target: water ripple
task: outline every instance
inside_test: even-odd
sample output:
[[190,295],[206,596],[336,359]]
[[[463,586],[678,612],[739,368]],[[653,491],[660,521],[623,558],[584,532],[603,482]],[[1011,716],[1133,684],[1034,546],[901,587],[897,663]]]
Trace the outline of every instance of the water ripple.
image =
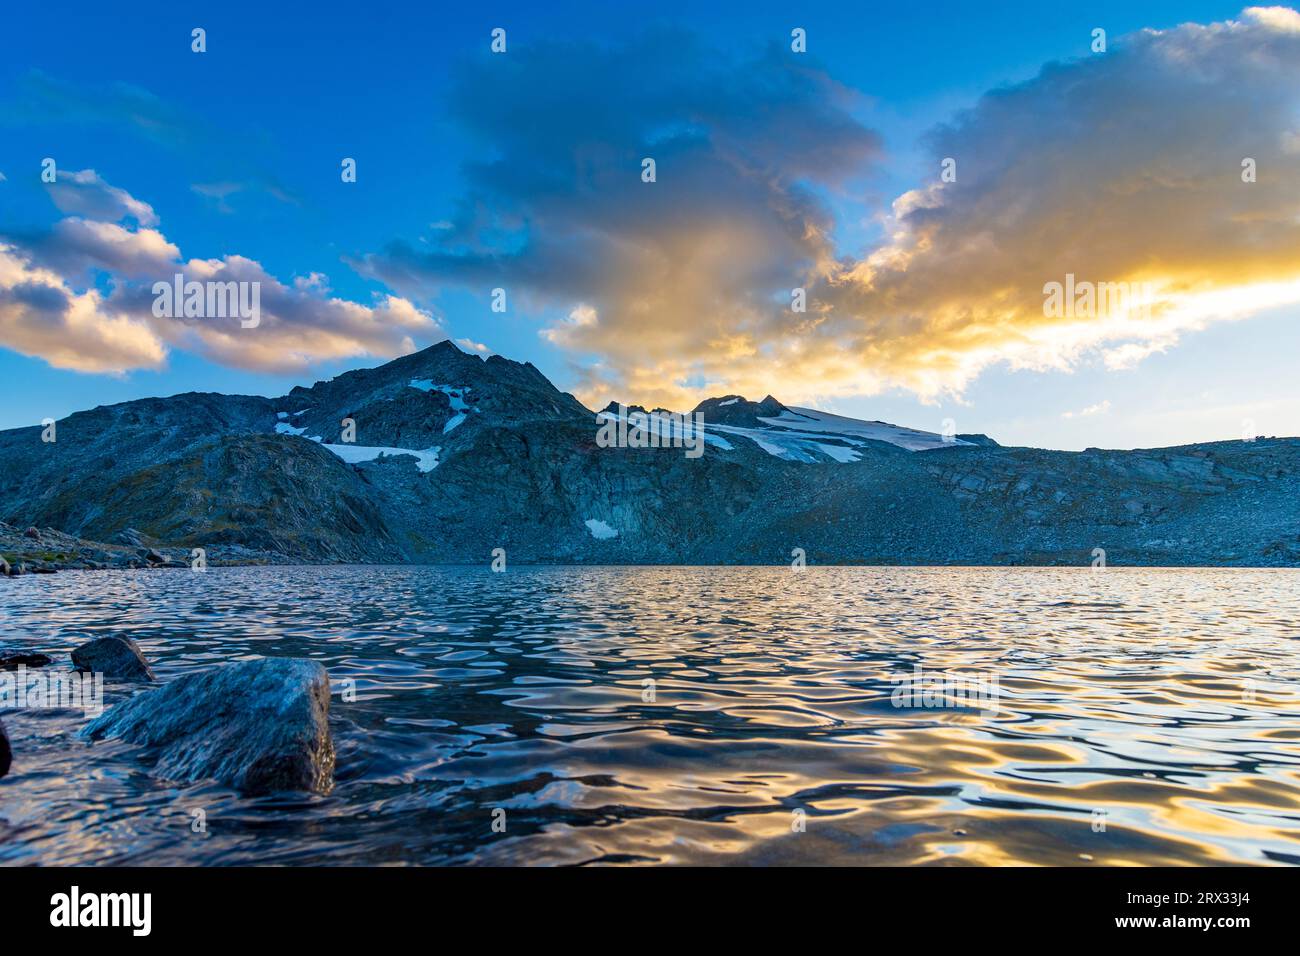
[[[513,568],[501,575],[482,568],[246,568],[61,574],[4,583],[0,643],[27,643],[61,656],[89,638],[120,633],[139,641],[163,681],[221,662],[260,656],[311,656],[356,694],[334,699],[331,719],[339,755],[337,787],[328,797],[245,798],[211,782],[182,788],[150,777],[128,745],[79,741],[80,715],[61,711],[5,712],[18,761],[0,787],[0,864],[647,864],[651,863],[1294,864],[1300,861],[1300,726],[1296,725],[1300,572],[1286,570],[807,568]],[[926,672],[996,678],[996,700],[893,701],[899,678],[919,666]]]

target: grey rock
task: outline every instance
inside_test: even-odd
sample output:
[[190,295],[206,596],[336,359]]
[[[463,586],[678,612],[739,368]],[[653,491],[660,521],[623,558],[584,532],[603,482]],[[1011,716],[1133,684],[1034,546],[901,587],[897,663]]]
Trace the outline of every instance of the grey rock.
[[11,745],[2,721],[0,721],[0,778],[3,778],[8,772],[12,764],[12,752]]
[[25,538],[39,540],[41,536],[39,531],[36,527],[29,526],[24,533]]
[[183,783],[213,779],[250,794],[297,790],[325,793],[332,789],[335,753],[328,725],[329,675],[318,662],[300,659],[264,659],[224,665],[182,677],[158,689],[147,691],[113,707],[86,727],[83,733],[91,739],[117,738],[152,749],[157,777]]
[[106,678],[140,681],[155,681],[155,676],[137,644],[130,639],[117,636],[111,636],[92,641],[72,651],[71,657],[74,665],[80,671],[103,673]]
[[786,407],[769,394],[760,402],[749,401],[738,395],[729,395],[716,398],[707,399],[695,407],[694,412],[702,414],[706,425],[710,423],[749,427],[762,426],[761,418],[768,417],[774,418],[787,411]]
[[140,556],[146,560],[150,564],[163,564],[167,559],[159,552],[155,549],[141,549]]

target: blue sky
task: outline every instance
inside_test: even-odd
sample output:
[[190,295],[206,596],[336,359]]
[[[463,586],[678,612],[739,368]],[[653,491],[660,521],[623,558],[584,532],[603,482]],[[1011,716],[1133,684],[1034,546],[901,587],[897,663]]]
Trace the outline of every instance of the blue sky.
[[[513,294],[505,315],[489,310],[492,269],[532,236],[509,232],[519,221],[559,223],[574,237],[588,236],[592,221],[540,204],[518,167],[536,153],[539,183],[566,175],[562,108],[545,102],[546,72],[573,71],[556,89],[626,98],[633,108],[661,109],[671,143],[674,103],[658,104],[651,92],[669,76],[721,85],[787,52],[791,27],[807,29],[809,68],[835,85],[808,91],[796,79],[774,91],[799,110],[826,107],[825,130],[837,130],[849,116],[871,135],[849,140],[845,163],[816,166],[796,191],[828,233],[819,254],[861,261],[888,239],[881,215],[897,197],[934,181],[933,133],[992,89],[1033,81],[1046,62],[1087,60],[1094,26],[1116,39],[1144,27],[1162,30],[1238,17],[1240,5],[1220,3],[1024,3],[832,4],[660,2],[644,8],[605,3],[362,6],[324,3],[305,16],[264,4],[222,4],[197,14],[147,2],[122,10],[74,3],[57,16],[26,4],[7,11],[0,49],[0,234],[36,248],[69,210],[57,208],[40,176],[42,158],[55,157],[61,171],[89,171],[153,209],[157,229],[185,260],[243,256],[283,283],[323,273],[332,297],[369,306],[392,294],[435,317],[437,325],[411,327],[410,341],[420,348],[449,335],[537,365],[561,387],[591,396],[653,402],[645,383],[660,374],[682,384],[729,383],[785,397],[802,383],[775,373],[763,389],[761,366],[729,379],[724,366],[656,360],[647,371],[585,332],[570,310],[589,303],[580,282],[500,280]],[[1186,330],[1132,367],[1108,366],[1103,352],[1082,351],[1062,367],[1013,369],[985,359],[955,386],[918,395],[915,347],[900,353],[857,395],[839,362],[822,395],[811,380],[797,400],[846,414],[939,430],[945,417],[1005,442],[1063,448],[1148,446],[1239,436],[1246,418],[1263,434],[1296,434],[1300,397],[1291,368],[1300,341],[1294,305],[1269,305],[1240,320]],[[21,426],[99,404],[193,390],[273,394],[383,358],[322,353],[304,367],[281,369],[168,341],[165,365],[105,371],[53,367],[36,348],[8,348],[0,326],[0,376],[13,399],[0,408],[0,427]],[[482,82],[495,66],[487,49],[493,27],[503,27],[535,111],[509,112],[510,86]],[[827,142],[783,121],[801,157],[780,156],[796,181]],[[696,112],[761,101],[766,85],[741,78],[732,100],[691,101]],[[709,213],[745,224],[748,206],[772,198],[738,190]],[[744,138],[723,116],[705,130],[706,152],[682,139],[682,155],[696,161],[726,135]],[[604,289],[594,310],[602,329],[617,329],[618,290]],[[508,147],[493,141],[505,122],[524,126],[540,123]],[[455,261],[418,258],[456,232]],[[460,229],[468,200],[490,221],[488,228]],[[656,339],[656,319],[644,317],[619,331]],[[515,263],[553,271],[564,250]],[[340,182],[340,158],[357,158],[357,183]],[[207,30],[207,53],[190,52],[190,29]],[[80,278],[109,296],[114,278],[101,273]],[[574,197],[566,182],[546,199],[555,207]],[[729,256],[747,255],[734,232],[725,232]],[[584,60],[600,50],[612,52],[601,68]],[[395,280],[415,261],[420,279]],[[1051,118],[1025,111],[1024,128]],[[833,351],[843,337],[829,336],[816,347]],[[620,63],[635,65],[636,76],[614,75]],[[780,263],[784,246],[759,251]],[[665,217],[662,238],[683,225]],[[834,309],[876,308],[853,299]],[[608,129],[621,128],[612,101]]]

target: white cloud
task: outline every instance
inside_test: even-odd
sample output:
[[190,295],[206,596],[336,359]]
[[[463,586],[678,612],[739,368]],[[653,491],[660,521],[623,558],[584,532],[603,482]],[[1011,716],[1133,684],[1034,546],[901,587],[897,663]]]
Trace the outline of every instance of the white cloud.
[[55,183],[47,184],[46,188],[55,204],[62,212],[99,220],[113,222],[132,216],[142,226],[155,226],[158,222],[158,217],[150,205],[136,199],[124,190],[109,185],[92,168],[78,172],[58,171]]
[[26,355],[41,357],[54,367],[80,371],[117,373],[136,368],[158,368],[164,363],[166,352],[157,334],[142,319],[114,310],[95,289],[76,293],[58,274],[34,265],[18,248],[0,242],[0,344]]
[[1068,411],[1062,413],[1061,418],[1068,419],[1078,417],[1088,417],[1105,413],[1110,410],[1111,404],[1109,400],[1102,400],[1104,401],[1086,407],[1078,412]]
[[[331,295],[327,276],[316,272],[284,284],[256,261],[234,254],[215,259],[182,259],[181,250],[154,227],[159,221],[152,208],[88,170],[61,174],[49,192],[61,211],[78,213],[58,221],[47,234],[0,243],[0,345],[44,359],[57,367],[93,372],[115,372],[163,366],[169,348],[180,348],[232,367],[270,371],[300,371],[323,361],[366,356],[389,359],[416,349],[415,336],[436,333],[440,327],[434,317],[400,296],[380,295],[368,305]],[[187,281],[256,283],[260,293],[260,320],[255,327],[243,328],[239,318],[161,318],[153,315],[154,282],[172,282],[178,273]],[[107,274],[112,291],[102,293],[94,277]],[[121,223],[130,217],[137,221],[135,227]]]

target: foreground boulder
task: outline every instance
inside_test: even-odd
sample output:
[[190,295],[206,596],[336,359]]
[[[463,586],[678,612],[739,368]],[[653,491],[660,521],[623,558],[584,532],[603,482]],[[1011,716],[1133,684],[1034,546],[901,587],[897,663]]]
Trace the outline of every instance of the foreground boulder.
[[113,636],[94,640],[76,649],[70,654],[74,665],[79,671],[101,673],[107,678],[152,682],[157,679],[137,644],[128,638]]
[[250,794],[296,789],[326,794],[332,787],[335,753],[328,725],[329,675],[319,663],[301,659],[264,659],[225,665],[182,677],[159,689],[146,691],[110,709],[87,726],[83,733],[91,739],[114,738],[156,749],[155,775],[184,784],[210,778]]
[[0,723],[0,778],[4,777],[9,771],[12,761],[12,753],[10,744],[2,721]]

